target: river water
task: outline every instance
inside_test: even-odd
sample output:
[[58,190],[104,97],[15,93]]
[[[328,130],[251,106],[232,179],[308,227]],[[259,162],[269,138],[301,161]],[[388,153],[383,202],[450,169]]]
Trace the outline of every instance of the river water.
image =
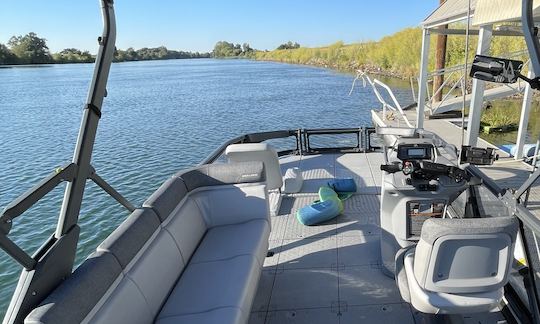
[[[96,141],[92,164],[101,176],[138,207],[168,177],[180,169],[195,165],[226,140],[243,133],[281,129],[329,127],[357,127],[371,124],[369,110],[380,107],[371,91],[360,87],[348,95],[354,76],[318,68],[257,61],[201,59],[135,62],[113,64]],[[91,63],[7,68],[0,69],[0,209],[6,205],[56,168],[70,162],[93,69]],[[83,260],[129,213],[92,183],[88,183],[80,217],[81,235],[76,262]],[[32,254],[54,230],[65,185],[61,185],[14,222],[10,237]],[[4,252],[0,250],[0,316],[5,312],[21,268]],[[392,86],[404,106],[413,100],[406,83],[393,82]]]

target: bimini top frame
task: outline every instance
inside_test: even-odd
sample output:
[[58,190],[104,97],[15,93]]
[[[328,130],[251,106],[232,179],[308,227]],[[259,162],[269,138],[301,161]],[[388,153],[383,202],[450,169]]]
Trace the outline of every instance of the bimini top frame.
[[[106,94],[106,86],[115,48],[116,28],[113,0],[100,0],[103,22],[103,35],[98,38],[99,48],[95,63],[94,72],[85,107],[72,162],[64,168],[60,168],[13,202],[0,215],[0,247],[23,266],[19,281],[4,319],[3,323],[22,323],[27,314],[45,298],[58,284],[72,272],[79,234],[78,220],[87,179],[91,179],[114,198],[131,211],[135,208],[115,190],[96,174],[90,163],[103,101]],[[14,218],[20,215],[63,181],[67,183],[56,231],[39,249],[34,255],[30,256],[7,237]]]

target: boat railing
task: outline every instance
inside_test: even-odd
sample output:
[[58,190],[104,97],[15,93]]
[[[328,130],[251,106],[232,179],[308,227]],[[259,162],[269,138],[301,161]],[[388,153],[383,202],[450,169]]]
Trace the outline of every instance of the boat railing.
[[[227,147],[232,144],[253,143],[257,143],[275,140],[294,139],[294,147],[284,148],[278,146],[278,156],[297,154],[305,155],[334,152],[346,153],[367,152],[380,148],[372,138],[376,132],[375,127],[361,127],[357,128],[329,128],[307,129],[284,130],[250,133],[238,136],[227,141],[221,145],[208,156],[200,162],[201,165],[213,163],[222,158]],[[340,145],[331,145],[336,143]],[[318,140],[314,140],[317,136]]]
[[[394,114],[397,113],[398,128],[401,120],[405,123],[407,127],[413,128],[414,127],[409,121],[403,109],[392,90],[388,85],[381,81],[377,79],[371,79],[367,73],[361,70],[357,70],[357,75],[353,82],[349,96],[354,89],[355,85],[358,80],[362,80],[362,84],[364,88],[369,84],[382,107],[383,116],[383,120],[386,120],[390,118],[395,118]],[[384,97],[379,90],[378,87],[380,87],[384,89],[392,101],[390,104]],[[389,109],[392,113],[387,113]]]
[[[505,189],[500,187],[479,168],[471,165],[467,167],[467,171],[474,176],[482,179],[482,186],[478,188],[484,189],[484,193],[477,194],[480,203],[484,200],[491,200],[486,202],[488,216],[483,217],[495,217],[498,213],[505,212],[509,215],[513,215],[518,218],[520,222],[519,235],[521,237],[523,253],[517,261],[520,276],[524,280],[520,283],[526,292],[526,296],[520,297],[528,299],[528,307],[527,312],[531,318],[539,315],[540,297],[540,285],[538,285],[536,278],[540,277],[540,256],[538,252],[540,248],[539,240],[540,234],[540,219],[526,206],[525,196],[530,189],[536,182],[540,176],[540,169],[534,172],[520,188],[516,190]],[[491,194],[492,198],[488,198]],[[489,194],[486,194],[486,189]]]

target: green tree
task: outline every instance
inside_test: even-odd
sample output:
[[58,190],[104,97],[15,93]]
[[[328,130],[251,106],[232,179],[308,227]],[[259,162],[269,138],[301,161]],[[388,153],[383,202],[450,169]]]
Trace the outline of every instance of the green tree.
[[17,59],[15,55],[14,55],[6,45],[0,43],[0,65],[7,64],[13,64],[17,63]]
[[87,51],[81,51],[77,49],[73,48],[67,48],[58,53],[53,54],[53,58],[54,62],[59,63],[89,63],[94,61],[94,57]]
[[235,44],[224,41],[220,41],[215,44],[213,52],[214,57],[220,58],[223,57],[230,57],[234,56],[235,50]]
[[8,42],[8,45],[11,51],[18,59],[22,63],[30,64],[39,63],[50,63],[52,59],[45,39],[38,37],[36,33],[31,32],[24,36],[12,36]]
[[278,46],[277,50],[292,49],[296,49],[300,48],[300,44],[296,42],[294,43],[290,41],[286,42],[288,43],[280,44],[282,45]]

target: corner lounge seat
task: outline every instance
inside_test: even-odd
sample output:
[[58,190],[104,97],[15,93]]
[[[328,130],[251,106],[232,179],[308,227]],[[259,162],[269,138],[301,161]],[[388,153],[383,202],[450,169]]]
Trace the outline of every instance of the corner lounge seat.
[[52,294],[27,316],[25,323],[202,323],[247,323],[267,249],[270,226],[263,162],[243,162],[242,163],[207,165],[181,172],[168,180],[138,209],[131,214]]
[[396,281],[403,299],[421,312],[433,314],[464,314],[490,311],[499,304],[503,296],[503,288],[508,281],[508,276],[513,260],[513,253],[517,235],[518,223],[514,217],[492,217],[486,218],[451,219],[427,219],[422,227],[420,240],[416,247],[402,249],[396,256]]

